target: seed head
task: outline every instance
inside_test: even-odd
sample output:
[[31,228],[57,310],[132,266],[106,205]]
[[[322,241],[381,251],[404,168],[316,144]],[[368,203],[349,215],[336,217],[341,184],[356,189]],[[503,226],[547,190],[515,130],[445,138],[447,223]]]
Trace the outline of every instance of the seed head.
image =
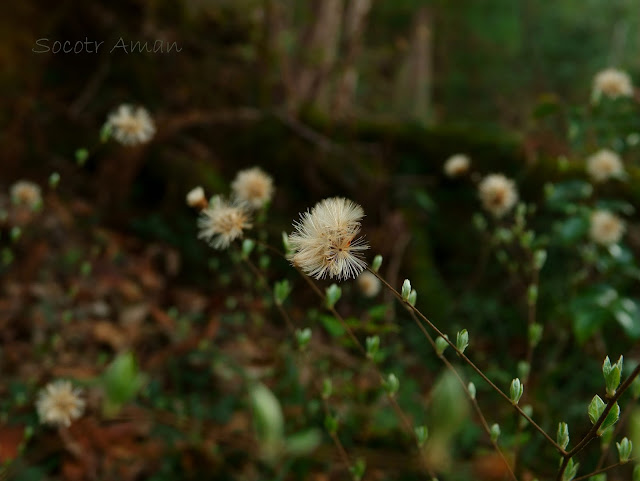
[[148,142],[154,135],[156,130],[152,119],[147,110],[142,107],[136,107],[126,104],[121,104],[117,110],[109,115],[106,124],[114,138],[123,145],[131,146]]
[[502,174],[490,174],[483,179],[479,185],[479,195],[484,208],[497,218],[504,216],[516,203],[518,199],[518,193],[513,180],[508,179]]
[[274,189],[272,178],[259,168],[255,167],[250,169],[240,171],[231,185],[233,198],[240,201],[247,203],[250,208],[255,209],[259,209],[272,199]]
[[58,380],[50,383],[39,392],[36,407],[40,421],[45,424],[56,426],[69,426],[71,422],[81,416],[85,407],[85,402],[80,396],[82,391],[78,388],[73,388],[71,382],[63,380]]
[[456,154],[447,159],[444,165],[444,171],[447,176],[453,178],[461,176],[468,172],[470,165],[470,161],[469,157],[463,154]]
[[202,211],[198,220],[198,224],[200,231],[198,237],[206,240],[214,249],[225,249],[229,246],[231,242],[243,236],[243,230],[251,228],[251,221],[250,216],[244,205],[237,203],[232,203],[225,200],[219,196],[215,196],[211,201],[210,206]]
[[613,68],[609,68],[599,72],[594,78],[593,87],[593,95],[596,100],[602,95],[612,98],[633,96],[633,86],[630,77],[626,72]]
[[598,244],[606,246],[618,243],[623,236],[625,229],[625,225],[622,219],[607,210],[596,210],[591,214],[590,229],[590,236],[592,240]]
[[360,228],[360,221],[364,215],[363,209],[357,204],[344,198],[335,197],[323,200],[317,204],[312,210],[302,214],[300,221],[294,223],[295,231],[289,237],[289,241],[292,251],[288,256],[293,265],[299,268],[308,275],[317,279],[321,279],[327,277],[341,279],[356,278],[364,269],[366,265],[361,253],[369,247],[362,237],[357,238]]
[[586,167],[588,173],[595,182],[603,182],[610,178],[618,176],[624,172],[624,168],[620,158],[617,153],[607,149],[602,149],[587,158]]

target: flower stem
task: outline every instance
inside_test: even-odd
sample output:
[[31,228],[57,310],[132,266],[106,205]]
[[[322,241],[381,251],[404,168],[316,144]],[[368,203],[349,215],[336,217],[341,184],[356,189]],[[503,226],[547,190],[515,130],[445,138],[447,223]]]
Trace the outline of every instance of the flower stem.
[[[404,300],[400,294],[377,273],[369,269],[385,286],[393,292],[396,297],[405,307],[408,311],[413,312],[424,322],[440,336],[453,348],[460,358],[468,364],[486,383],[504,399],[523,417],[538,431],[542,434],[547,441],[551,444],[564,456],[567,452],[555,441],[528,415],[516,404],[512,402],[508,395],[499,388],[462,352],[458,349],[456,345],[451,341],[425,316],[416,308]],[[418,318],[414,318],[418,327],[426,337],[428,333]]]

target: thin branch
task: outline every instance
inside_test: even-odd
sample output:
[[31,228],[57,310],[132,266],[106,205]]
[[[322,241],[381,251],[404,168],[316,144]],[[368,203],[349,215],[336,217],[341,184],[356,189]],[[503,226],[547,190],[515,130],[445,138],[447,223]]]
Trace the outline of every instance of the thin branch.
[[[329,431],[330,436],[335,445],[341,459],[346,466],[349,472],[352,465],[347,452],[342,443],[337,435],[337,433],[333,431]],[[326,416],[330,415],[329,407],[327,401],[323,399],[323,405]],[[352,478],[357,481],[353,475],[352,473]]]
[[591,429],[573,449],[563,455],[563,461],[561,466],[557,473],[556,480],[561,481],[562,477],[570,459],[586,447],[589,442],[599,435],[597,433],[607,416],[617,401],[630,386],[634,380],[640,373],[640,364],[638,364],[632,372],[617,390],[614,396],[610,397],[601,415]]
[[[589,474],[575,478],[571,481],[579,481],[587,479],[598,474],[599,474],[603,473],[612,469],[623,465],[627,463],[617,462],[619,463],[616,463],[595,471]],[[632,462],[636,458],[630,458],[628,462]]]
[[[331,431],[329,434],[332,440],[335,445],[339,455],[349,471],[352,465],[348,455],[342,443],[336,433]],[[256,265],[252,262],[248,256],[242,258],[262,283],[267,291],[269,291],[269,285],[266,278]],[[275,301],[275,294],[271,293],[278,310],[281,316],[285,321],[287,327],[291,334],[295,334],[295,328],[288,314],[281,304]],[[329,415],[329,407],[327,401],[323,399],[323,404],[326,415]],[[354,478],[355,481],[358,481]]]
[[[416,308],[404,300],[401,295],[376,272],[369,268],[369,271],[375,275],[385,286],[393,292],[397,299],[401,301],[407,310],[415,312],[424,322],[448,343],[453,348],[460,358],[466,362],[486,383],[504,399],[523,417],[538,431],[542,434],[547,441],[551,444],[564,456],[567,452],[554,440],[528,415],[516,404],[512,402],[508,395],[499,388],[462,352],[458,349],[456,345],[451,341],[425,316]],[[425,336],[429,334],[421,323],[417,322],[419,328]]]
[[[357,337],[351,328],[340,314],[336,311],[334,307],[329,307],[326,303],[326,296],[309,277],[296,267],[296,269],[322,301],[324,305],[340,323],[356,346],[358,350],[372,366],[382,383],[386,380],[376,363],[367,356],[367,351]],[[385,391],[386,395],[399,418],[404,428],[412,438],[418,448],[420,456],[424,458],[424,454],[420,448],[417,436],[408,418],[397,402],[393,395]],[[423,466],[431,477],[435,479],[435,474],[425,461]]]
[[[514,481],[518,481],[516,476],[511,467],[503,452],[495,440],[491,436],[491,430],[487,421],[475,397],[471,395],[467,385],[451,362],[442,354],[438,356],[449,370],[452,372],[457,379],[473,405],[484,429],[497,453],[499,454],[508,470],[511,477]],[[437,352],[437,346],[432,336],[427,333],[427,338],[433,349]],[[414,320],[419,323],[419,321],[416,317],[415,313],[412,310],[410,313]]]
[[[527,386],[529,382],[532,365],[535,346],[528,337],[528,333],[531,328],[531,326],[535,324],[537,319],[537,295],[534,300],[527,295],[527,350],[525,360],[527,367],[526,374],[522,380],[523,385]],[[535,264],[535,260],[531,259],[533,267],[532,279],[530,285],[538,288],[539,284],[539,270]],[[514,448],[514,467],[516,466],[521,446],[521,443],[517,443]],[[516,437],[519,437],[522,430],[522,425],[518,422]],[[523,405],[528,397],[528,389],[524,394]]]
[[634,403],[629,403],[625,408],[617,423],[610,440],[604,447],[601,455],[596,466],[596,469],[600,469],[603,465],[610,450],[613,441],[621,431],[632,411],[635,405]]

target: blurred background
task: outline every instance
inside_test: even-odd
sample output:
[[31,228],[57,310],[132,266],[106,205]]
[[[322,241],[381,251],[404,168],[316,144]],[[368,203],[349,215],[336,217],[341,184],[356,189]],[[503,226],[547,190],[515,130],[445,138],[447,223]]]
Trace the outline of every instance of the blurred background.
[[[2,218],[2,237],[8,246],[12,225],[22,226],[21,242],[4,249],[0,301],[3,358],[1,460],[17,456],[35,419],[31,402],[38,386],[54,377],[73,377],[89,386],[120,353],[133,352],[147,380],[135,410],[110,423],[96,414],[78,428],[74,438],[92,455],[83,460],[56,446],[53,431],[35,439],[11,475],[23,479],[204,479],[275,479],[347,479],[344,468],[322,468],[337,461],[329,438],[302,462],[268,469],[252,456],[255,442],[246,393],[229,380],[255,376],[271,386],[285,413],[289,430],[324,426],[315,369],[337,376],[346,447],[374,463],[364,479],[421,479],[416,463],[406,461],[406,440],[374,393],[376,381],[356,366],[361,361],[320,313],[312,294],[302,289],[292,314],[297,327],[313,324],[323,356],[301,359],[252,273],[233,272],[234,260],[197,240],[196,213],[185,205],[186,192],[201,184],[209,195],[225,194],[239,169],[258,166],[271,175],[277,188],[264,232],[276,245],[298,215],[324,197],[343,195],[361,204],[366,212],[363,229],[374,253],[385,256],[384,276],[396,287],[410,276],[427,315],[446,326],[450,335],[462,326],[477,334],[478,362],[505,385],[526,351],[526,306],[511,301],[526,297],[527,281],[504,273],[470,219],[480,208],[475,188],[442,175],[443,162],[456,152],[470,155],[475,171],[502,172],[515,179],[525,202],[542,202],[545,182],[564,180],[597,145],[596,138],[576,135],[582,111],[572,105],[589,105],[594,74],[610,66],[624,68],[634,80],[640,78],[640,2],[636,0],[232,0],[151,0],[96,2],[27,0],[4,5],[0,28],[0,139],[0,206],[7,209],[9,185],[26,178],[43,186],[44,208],[41,214]],[[467,405],[439,415],[459,395],[437,371],[441,366],[415,328],[387,307],[392,298],[385,293],[374,306],[352,299],[340,309],[355,323],[363,308],[368,322],[359,334],[385,333],[392,366],[406,375],[401,398],[414,420],[467,419]],[[542,373],[550,386],[566,386],[571,397],[597,384],[580,370],[598,371],[609,339],[616,339],[619,354],[631,350],[640,329],[621,339],[618,327],[606,325],[604,338],[591,338],[577,350],[569,334],[552,339]],[[505,469],[477,425],[452,422],[447,441],[461,435],[450,456],[465,460],[459,472],[443,479],[504,479]],[[123,102],[146,107],[158,128],[151,143],[129,148],[99,139],[106,117]],[[538,317],[571,331],[572,315],[559,309],[564,264],[552,267]],[[557,459],[540,453],[541,440],[515,429],[507,445],[525,441],[523,479],[534,479],[536,460],[555,469]],[[544,405],[541,423],[553,433],[566,398],[548,400],[544,390],[530,396]],[[270,281],[292,275],[286,262],[268,257],[263,266]],[[608,190],[636,206],[640,187],[632,182]],[[639,230],[631,225],[630,253],[640,248]],[[102,439],[118,439],[126,454],[112,451]],[[45,187],[53,171],[62,179],[56,190]],[[67,40],[78,52],[54,51]],[[542,215],[533,227],[550,226],[552,221]],[[567,415],[582,421],[580,404]],[[560,155],[570,164],[569,170],[557,169]],[[625,128],[639,131],[637,115]],[[427,413],[422,403],[436,399]],[[356,293],[347,283],[345,297]],[[636,161],[628,170],[637,177]]]

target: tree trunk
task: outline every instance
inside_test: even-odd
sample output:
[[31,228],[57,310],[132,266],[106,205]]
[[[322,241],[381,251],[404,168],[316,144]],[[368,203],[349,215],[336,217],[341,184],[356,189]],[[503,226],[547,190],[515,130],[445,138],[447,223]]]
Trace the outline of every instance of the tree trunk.
[[344,35],[344,59],[337,74],[335,93],[332,110],[337,117],[344,117],[352,114],[359,74],[356,65],[357,60],[362,50],[363,38],[363,34],[366,23],[366,19],[372,4],[371,0],[350,0],[345,16],[343,37]]
[[398,113],[406,114],[424,122],[428,121],[431,111],[432,55],[432,25],[431,16],[427,8],[423,8],[417,13],[407,55],[397,77],[395,102]]
[[289,93],[288,104],[289,110],[296,111],[301,107],[312,102],[315,98],[333,67],[337,56],[344,7],[343,0],[313,0],[312,5],[312,13],[311,18],[316,19],[309,26],[300,43],[301,48],[305,49],[300,58],[300,62],[295,79],[295,83]]

